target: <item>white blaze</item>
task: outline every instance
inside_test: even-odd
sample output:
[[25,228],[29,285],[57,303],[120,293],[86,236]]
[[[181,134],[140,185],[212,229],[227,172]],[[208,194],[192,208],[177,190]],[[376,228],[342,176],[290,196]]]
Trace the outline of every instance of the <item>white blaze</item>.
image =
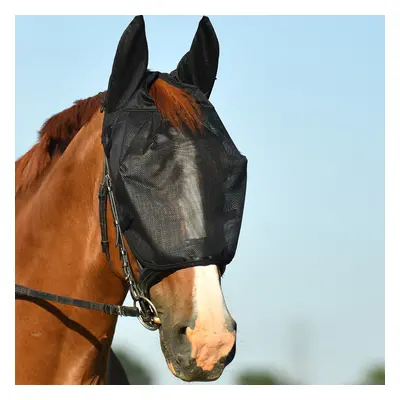
[[219,280],[219,273],[216,265],[210,265],[208,266],[198,266],[194,267],[195,276],[194,281],[193,292],[194,308],[197,313],[197,318],[203,320],[207,320],[214,325],[217,324],[223,326],[225,325],[226,307]]
[[199,266],[194,268],[195,273],[193,293],[193,303],[196,316],[195,324],[193,329],[187,328],[186,333],[192,347],[191,357],[195,359],[197,366],[201,368],[205,371],[211,371],[220,360],[227,356],[233,347],[236,339],[236,332],[230,331],[226,324],[226,317],[229,316],[221,289],[217,267],[213,264],[205,267]]

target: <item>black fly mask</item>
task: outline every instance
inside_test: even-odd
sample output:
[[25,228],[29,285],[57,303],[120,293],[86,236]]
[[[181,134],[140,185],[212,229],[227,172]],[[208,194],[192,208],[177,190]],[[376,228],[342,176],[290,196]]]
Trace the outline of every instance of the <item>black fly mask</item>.
[[[191,266],[216,264],[222,269],[233,260],[237,246],[241,225],[245,200],[247,159],[237,149],[214,108],[208,100],[216,77],[219,53],[218,41],[210,21],[205,17],[201,20],[190,50],[181,60],[176,70],[169,74],[147,71],[148,51],[143,17],[138,16],[131,22],[120,40],[114,61],[104,108],[104,120],[102,141],[107,159],[122,232],[141,269],[141,282],[147,290],[169,273]],[[185,125],[179,130],[163,118],[149,93],[150,88],[156,79],[161,79],[174,86],[184,90],[199,104],[201,125],[199,132],[193,132]]]

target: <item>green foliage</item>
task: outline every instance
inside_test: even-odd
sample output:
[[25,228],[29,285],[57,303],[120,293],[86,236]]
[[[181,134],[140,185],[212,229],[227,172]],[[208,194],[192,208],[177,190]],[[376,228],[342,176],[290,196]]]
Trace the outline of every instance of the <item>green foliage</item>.
[[266,370],[249,370],[240,374],[237,378],[236,384],[243,385],[280,385],[289,384],[284,377],[280,376],[276,373]]
[[385,385],[385,366],[383,365],[376,365],[369,369],[365,375],[365,376],[362,383],[364,385]]
[[[295,384],[295,382],[283,376],[282,374],[265,369],[248,369],[237,376],[235,384],[242,385],[286,385]],[[385,366],[384,365],[375,365],[368,369],[361,380],[360,384],[365,385],[385,385]]]

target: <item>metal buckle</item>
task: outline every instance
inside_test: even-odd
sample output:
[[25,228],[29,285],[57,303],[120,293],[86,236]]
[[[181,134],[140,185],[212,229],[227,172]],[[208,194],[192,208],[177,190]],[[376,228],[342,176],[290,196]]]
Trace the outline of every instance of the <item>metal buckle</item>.
[[[145,296],[140,295],[138,296],[139,310],[139,314],[138,319],[143,326],[149,330],[152,331],[158,330],[160,328],[161,322],[156,308],[152,302]],[[150,316],[147,314],[150,314],[143,309],[146,307],[148,307],[151,314]],[[145,303],[145,307],[143,307],[144,305]]]

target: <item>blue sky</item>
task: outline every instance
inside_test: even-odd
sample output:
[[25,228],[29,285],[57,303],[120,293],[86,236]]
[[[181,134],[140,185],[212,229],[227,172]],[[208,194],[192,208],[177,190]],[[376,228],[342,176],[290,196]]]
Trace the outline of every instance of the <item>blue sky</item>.
[[[223,283],[227,304],[238,324],[238,342],[236,358],[217,383],[229,384],[240,371],[252,366],[277,369],[292,376],[297,375],[308,383],[330,384],[355,382],[371,363],[384,361],[384,82],[384,17],[360,16],[210,16],[220,42],[221,51],[218,76],[211,99],[225,125],[239,148],[248,158],[248,188],[244,221],[236,258],[228,267]],[[35,143],[38,131],[47,117],[71,105],[74,100],[92,95],[106,88],[118,40],[130,20],[130,16],[35,17],[16,17],[16,157],[20,156]],[[189,47],[201,16],[145,16],[151,69],[170,72]],[[127,348],[155,372],[157,384],[179,384],[166,367],[158,342],[158,334],[146,331],[136,320],[120,320],[113,345]],[[301,351],[292,350],[296,342]]]

